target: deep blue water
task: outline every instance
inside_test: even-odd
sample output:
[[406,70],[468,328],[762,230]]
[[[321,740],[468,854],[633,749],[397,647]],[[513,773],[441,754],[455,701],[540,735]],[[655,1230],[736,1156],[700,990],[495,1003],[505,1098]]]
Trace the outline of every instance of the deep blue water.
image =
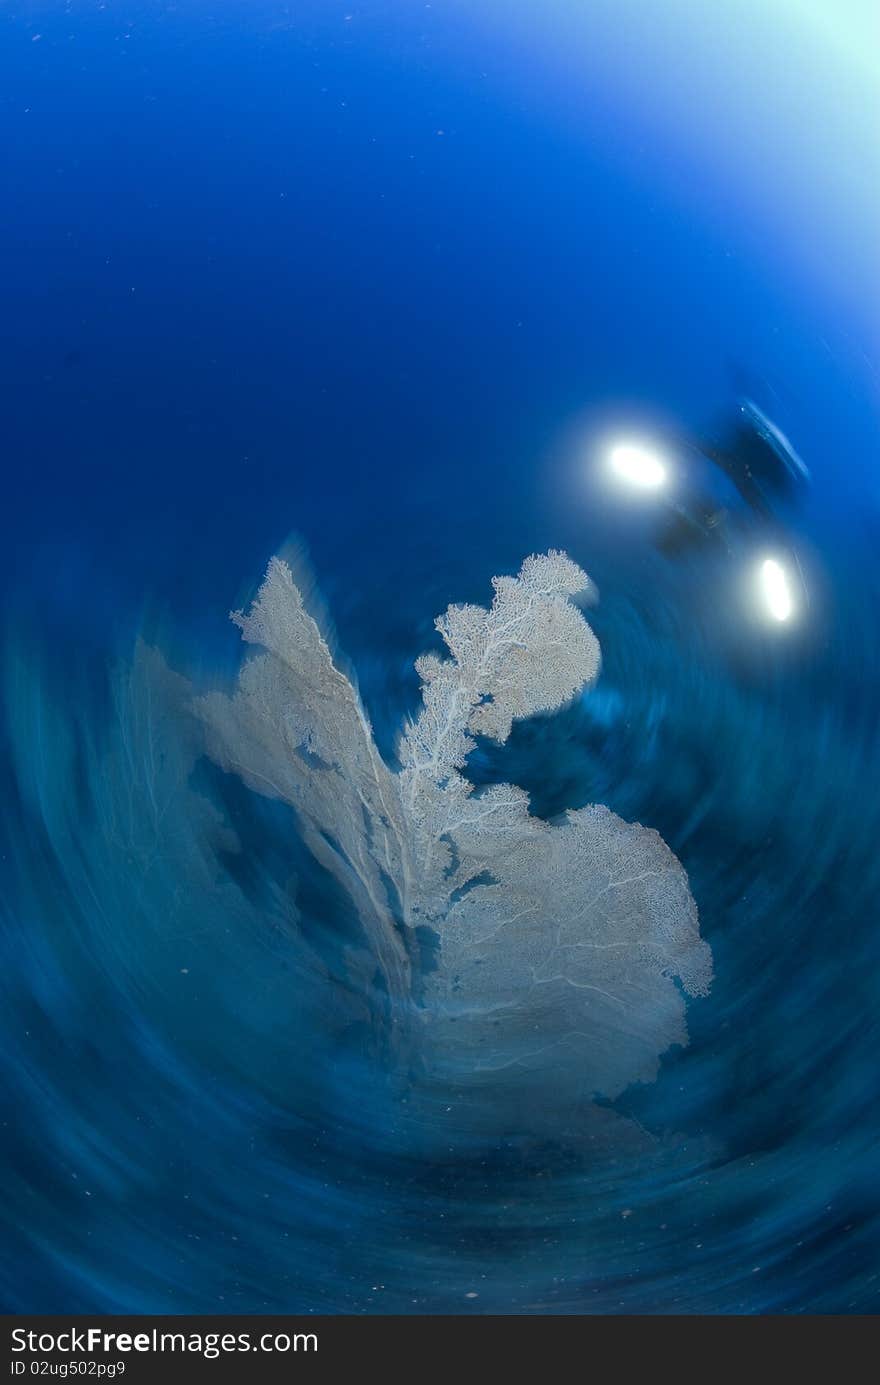
[[[2,814],[3,1307],[21,1311],[620,1312],[876,1311],[880,1289],[880,995],[880,717],[876,288],[869,253],[880,226],[869,168],[871,68],[863,6],[701,6],[624,4],[343,3],[7,4],[1,13],[3,502],[0,520],[4,655]],[[466,1139],[441,1110],[425,1112],[377,1054],[361,999],[345,991],[343,955],[362,945],[352,908],[306,853],[292,815],[200,762],[193,784],[240,845],[203,856],[202,824],[182,817],[132,854],[105,830],[106,764],[125,765],[120,675],[140,631],[200,683],[224,677],[239,655],[226,612],[250,597],[267,559],[294,532],[302,538],[386,756],[418,693],[411,662],[432,640],[432,619],[452,600],[485,600],[490,577],[549,547],[565,547],[598,583],[603,672],[596,691],[558,715],[519,724],[505,748],[479,747],[469,773],[523,784],[542,817],[595,801],[658,829],[685,865],[716,964],[711,997],[688,1004],[690,1047],[665,1055],[657,1082],[629,1090],[615,1105],[652,1137],[651,1153],[598,1155],[560,1131]],[[790,628],[763,623],[743,601],[743,550],[663,558],[654,543],[657,510],[601,486],[598,444],[615,429],[705,431],[733,405],[738,368],[810,465],[811,486],[778,514],[809,596]],[[139,793],[161,771],[131,759]]]

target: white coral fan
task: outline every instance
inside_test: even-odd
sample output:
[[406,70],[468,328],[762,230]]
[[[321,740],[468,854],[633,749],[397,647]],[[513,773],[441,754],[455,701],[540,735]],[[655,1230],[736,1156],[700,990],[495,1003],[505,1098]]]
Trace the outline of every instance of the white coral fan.
[[[517,577],[495,577],[492,607],[453,605],[435,622],[451,658],[424,655],[415,665],[422,681],[423,710],[401,735],[399,774],[383,763],[353,683],[338,668],[285,563],[273,558],[250,614],[233,616],[247,640],[264,651],[244,663],[233,698],[214,693],[197,703],[212,757],[260,792],[281,798],[297,808],[310,847],[353,898],[398,1012],[417,994],[428,1070],[459,1080],[509,1087],[523,1075],[547,1074],[578,1097],[615,1096],[633,1081],[653,1078],[660,1053],[687,1040],[683,993],[705,995],[711,979],[711,954],[699,935],[697,912],[682,866],[655,831],[626,823],[600,805],[573,811],[556,827],[530,816],[525,792],[508,784],[477,792],[461,773],[477,734],[505,742],[514,720],[559,708],[596,679],[600,662],[599,643],[572,598],[596,596],[587,575],[564,553],[527,557]],[[436,968],[413,978],[409,940],[418,924],[436,930],[440,944]]]

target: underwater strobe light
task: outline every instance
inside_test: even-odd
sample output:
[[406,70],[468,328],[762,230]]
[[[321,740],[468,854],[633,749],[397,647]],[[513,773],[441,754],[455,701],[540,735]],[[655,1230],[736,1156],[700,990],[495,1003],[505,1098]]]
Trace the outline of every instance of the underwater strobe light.
[[615,445],[611,450],[609,456],[610,467],[616,478],[640,489],[649,490],[657,490],[667,482],[667,468],[656,453],[642,446],[629,443]]
[[794,604],[788,575],[783,565],[775,558],[766,558],[760,563],[759,574],[759,588],[764,611],[772,619],[778,622],[787,622],[794,612]]

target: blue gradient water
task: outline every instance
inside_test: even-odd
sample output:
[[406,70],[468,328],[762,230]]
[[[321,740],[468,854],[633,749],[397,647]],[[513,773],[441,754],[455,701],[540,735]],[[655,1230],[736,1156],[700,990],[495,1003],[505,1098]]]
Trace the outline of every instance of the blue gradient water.
[[[192,3],[177,6],[11,3],[1,14],[3,425],[4,738],[2,768],[3,1304],[11,1310],[440,1312],[859,1311],[877,1309],[880,1250],[878,1003],[880,860],[876,330],[877,180],[870,177],[872,70],[863,5],[693,5],[601,4],[495,5]],[[385,753],[418,692],[412,664],[449,600],[485,599],[489,577],[550,546],[565,547],[597,580],[604,670],[596,693],[558,716],[521,725],[501,752],[480,747],[470,773],[523,783],[542,816],[596,800],[660,830],[687,868],[717,969],[711,998],[689,1004],[690,1048],[665,1055],[658,1080],[615,1103],[653,1143],[609,1160],[568,1138],[466,1139],[443,1110],[425,1111],[376,1057],[361,1000],[340,986],[343,950],[358,947],[358,920],[299,844],[291,815],[199,764],[193,785],[222,825],[207,856],[203,821],[184,814],[134,853],[101,828],[108,763],[125,764],[120,667],[140,630],[197,680],[219,679],[239,655],[225,612],[248,598],[268,556],[295,531],[302,536]],[[731,361],[747,367],[813,473],[812,489],[783,519],[804,566],[811,602],[791,630],[762,624],[744,604],[737,560],[697,556],[669,565],[652,546],[652,511],[601,487],[595,447],[616,426],[701,428],[731,402]],[[159,783],[162,769],[133,759],[132,782]]]

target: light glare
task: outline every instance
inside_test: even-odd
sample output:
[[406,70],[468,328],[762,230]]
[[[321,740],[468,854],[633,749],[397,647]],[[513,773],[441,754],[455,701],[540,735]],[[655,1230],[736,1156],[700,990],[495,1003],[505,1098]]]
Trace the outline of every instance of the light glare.
[[666,469],[657,455],[641,447],[630,444],[622,444],[613,448],[610,454],[611,467],[618,476],[631,484],[644,489],[657,489],[666,482]]
[[793,603],[785,570],[780,563],[773,559],[767,559],[762,562],[760,573],[762,593],[767,611],[772,618],[781,622],[787,621],[793,613]]

